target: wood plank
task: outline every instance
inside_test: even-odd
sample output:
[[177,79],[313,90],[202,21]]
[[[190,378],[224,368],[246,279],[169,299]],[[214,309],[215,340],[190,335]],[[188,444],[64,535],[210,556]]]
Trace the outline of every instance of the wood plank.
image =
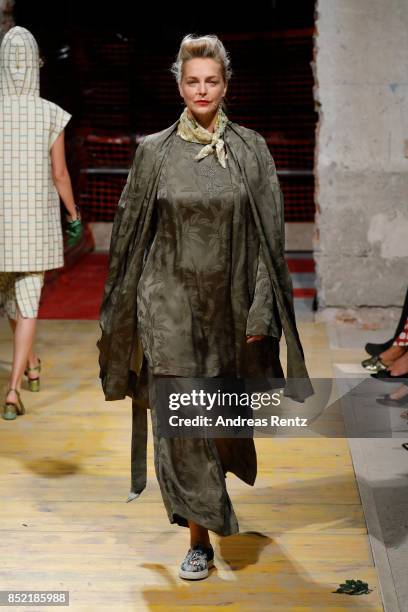
[[[131,503],[117,502],[77,502],[73,501],[43,502],[28,499],[24,504],[15,500],[8,501],[7,505],[0,505],[0,531],[42,532],[55,531],[123,531],[127,529],[140,532],[157,531],[157,525],[165,516],[163,505],[158,491],[142,504],[139,499]],[[364,518],[360,505],[351,506],[315,504],[268,504],[266,513],[264,504],[238,503],[235,507],[241,530],[267,531],[275,534],[292,533],[361,534],[366,533]]]
[[[216,550],[216,568],[207,581],[192,584],[181,581],[176,573],[188,547],[188,530],[169,524],[154,471],[151,430],[149,435],[147,488],[138,500],[126,504],[130,481],[130,400],[105,403],[98,378],[96,341],[100,335],[97,322],[39,321],[38,346],[44,365],[40,394],[23,393],[28,409],[27,415],[12,422],[0,421],[0,528],[3,554],[0,575],[1,588],[32,589],[68,589],[71,594],[71,608],[74,612],[161,610],[206,610],[221,606],[228,610],[314,611],[319,610],[382,610],[376,574],[371,557],[365,525],[347,442],[340,438],[257,438],[258,478],[253,488],[228,473],[227,485],[242,531],[226,539],[211,535]],[[334,356],[328,349],[325,324],[301,324],[301,333],[314,376],[330,375]],[[365,579],[374,590],[369,595],[356,598],[332,593],[347,577]],[[2,381],[10,364],[10,332],[2,322],[0,326],[0,358],[3,364]],[[326,427],[340,431],[341,417],[335,410],[326,415]]]

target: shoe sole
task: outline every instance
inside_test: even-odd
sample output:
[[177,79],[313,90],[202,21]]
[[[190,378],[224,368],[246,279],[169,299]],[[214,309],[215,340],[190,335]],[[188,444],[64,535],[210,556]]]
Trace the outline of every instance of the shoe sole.
[[179,573],[179,577],[184,579],[191,580],[199,580],[208,577],[209,572],[207,571],[210,569],[214,566],[214,564],[213,560],[209,561],[208,560],[207,569],[201,571],[191,572],[184,570],[183,571],[180,567]]
[[372,377],[382,382],[389,382],[391,383],[396,382],[401,384],[407,384],[408,379],[408,375],[400,376],[393,376],[382,378],[384,377],[377,377],[376,375],[372,374],[371,375]]
[[32,392],[39,392],[40,390],[41,379],[39,375],[37,378],[31,378],[31,380],[25,372],[25,374],[27,377],[27,386],[29,391]]
[[396,407],[400,408],[403,407],[408,406],[408,402],[407,401],[403,402],[399,402],[398,400],[390,400],[384,399],[386,400],[378,399],[377,397],[376,401],[378,404],[383,405],[389,407]]
[[[14,420],[16,419],[18,415],[23,414],[25,413],[25,409],[21,410],[18,409],[17,405],[8,402],[6,407],[5,405],[2,414],[2,418],[5,420]],[[12,406],[12,410],[8,409],[9,406]]]

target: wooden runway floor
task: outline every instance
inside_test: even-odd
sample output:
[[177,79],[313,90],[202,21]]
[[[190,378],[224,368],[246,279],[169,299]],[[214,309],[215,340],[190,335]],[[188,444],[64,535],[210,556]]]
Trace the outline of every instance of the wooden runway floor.
[[[168,523],[154,472],[151,436],[148,451],[148,486],[139,499],[126,504],[130,477],[130,401],[105,403],[98,379],[96,340],[100,336],[97,321],[39,321],[37,348],[43,362],[42,389],[38,395],[23,391],[28,414],[9,423],[0,418],[0,514],[1,546],[0,589],[69,590],[72,612],[164,610],[253,610],[296,611],[335,610],[382,611],[381,599],[347,442],[341,438],[279,439],[256,439],[259,464],[258,479],[251,488],[229,473],[227,480],[228,489],[240,524],[240,534],[226,538],[212,537],[216,555],[215,568],[207,581],[185,582],[177,578],[178,567],[188,548],[188,530]],[[302,323],[300,330],[312,376],[331,377],[331,363],[339,359],[339,352],[329,350],[324,324]],[[11,335],[4,319],[0,325],[0,377],[5,384],[10,365]],[[345,578],[366,580],[373,590],[370,594],[356,597],[332,593]],[[334,427],[342,427],[338,414],[330,414]],[[38,608],[18,608],[32,611]]]

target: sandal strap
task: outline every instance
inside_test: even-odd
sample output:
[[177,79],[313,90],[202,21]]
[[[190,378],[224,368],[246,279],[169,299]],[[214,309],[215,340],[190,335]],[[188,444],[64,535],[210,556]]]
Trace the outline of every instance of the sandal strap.
[[6,400],[5,402],[5,406],[15,406],[17,410],[17,411],[21,411],[21,414],[24,414],[25,410],[24,405],[21,399],[20,393],[17,389],[13,388],[9,388],[7,391],[6,396],[11,392],[15,393],[17,397],[18,403],[12,402]]
[[41,361],[42,360],[38,359],[38,366],[28,367],[25,369],[25,373],[28,372],[32,371],[36,371],[40,372],[41,370]]

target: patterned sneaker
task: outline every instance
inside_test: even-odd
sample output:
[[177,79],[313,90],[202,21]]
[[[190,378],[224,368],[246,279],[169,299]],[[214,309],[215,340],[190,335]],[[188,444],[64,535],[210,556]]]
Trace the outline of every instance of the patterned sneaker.
[[200,544],[197,544],[190,548],[179,569],[179,576],[184,579],[195,580],[206,578],[208,575],[208,569],[214,566],[214,552],[212,546],[208,548]]

